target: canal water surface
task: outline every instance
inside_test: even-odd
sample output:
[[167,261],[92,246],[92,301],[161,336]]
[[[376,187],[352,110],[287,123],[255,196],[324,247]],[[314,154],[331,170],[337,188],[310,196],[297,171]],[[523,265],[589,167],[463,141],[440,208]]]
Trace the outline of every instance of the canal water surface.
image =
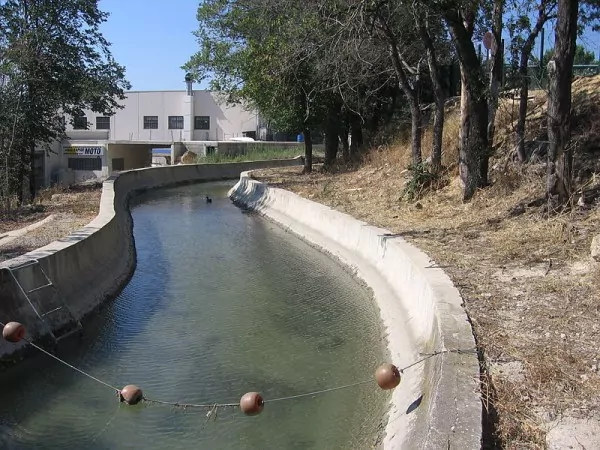
[[[225,196],[232,183],[210,183],[160,190],[145,194],[133,212],[138,263],[134,275],[118,298],[85,324],[84,341],[61,342],[59,357],[117,387],[132,383],[141,387],[148,398],[191,403],[236,403],[244,392],[260,391],[267,400],[310,392],[372,379],[374,370],[385,358],[379,314],[368,292],[333,260],[263,218],[240,211]],[[382,426],[388,398],[374,382],[317,396],[268,403],[260,416],[246,417],[237,410],[220,409],[207,420],[206,411],[144,404],[133,407],[120,404],[111,390],[75,372],[41,354],[0,375],[0,449],[360,449],[373,447]],[[204,202],[205,193],[213,198],[211,205]]]

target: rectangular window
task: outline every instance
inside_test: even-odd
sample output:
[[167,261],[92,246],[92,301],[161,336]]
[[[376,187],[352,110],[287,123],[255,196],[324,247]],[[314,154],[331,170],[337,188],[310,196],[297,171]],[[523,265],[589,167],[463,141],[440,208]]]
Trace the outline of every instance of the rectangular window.
[[96,117],[96,129],[99,130],[110,130],[110,117]]
[[158,129],[158,116],[144,116],[143,121],[144,119],[143,128],[146,129]]
[[83,130],[87,129],[87,120],[86,116],[79,116],[73,118],[73,128],[76,130]]
[[123,171],[125,166],[124,163],[124,158],[113,158],[112,161],[112,170],[115,171]]
[[194,128],[197,130],[210,130],[210,117],[208,116],[195,116],[194,121]]
[[184,117],[182,116],[168,116],[168,128],[171,129],[183,129],[184,127]]
[[102,171],[102,162],[101,158],[68,158],[68,168],[72,170],[81,171]]

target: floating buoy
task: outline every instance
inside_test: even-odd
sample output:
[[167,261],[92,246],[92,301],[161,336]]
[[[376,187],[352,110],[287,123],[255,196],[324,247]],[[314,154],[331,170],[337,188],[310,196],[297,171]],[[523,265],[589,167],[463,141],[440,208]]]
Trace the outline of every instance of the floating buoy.
[[377,368],[375,375],[376,380],[381,389],[388,390],[393,389],[398,386],[401,380],[400,370],[393,364],[385,363],[387,364],[383,364]]
[[26,333],[26,329],[21,323],[17,322],[8,322],[4,327],[2,332],[3,338],[7,341],[12,343],[16,343],[20,341],[25,338]]
[[256,415],[263,411],[264,405],[264,401],[261,395],[257,392],[250,392],[245,394],[241,397],[240,404],[240,408],[244,414],[249,415]]
[[121,402],[124,402],[129,405],[135,405],[140,402],[143,398],[143,394],[141,389],[134,385],[126,385],[120,392],[120,398]]

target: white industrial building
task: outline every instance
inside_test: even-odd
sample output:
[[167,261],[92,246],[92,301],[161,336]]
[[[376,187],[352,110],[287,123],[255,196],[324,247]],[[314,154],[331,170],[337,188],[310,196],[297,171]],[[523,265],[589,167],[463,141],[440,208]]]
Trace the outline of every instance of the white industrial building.
[[108,117],[87,110],[84,116],[74,118],[72,124],[67,120],[67,140],[56,144],[50,152],[39,151],[36,160],[38,186],[45,186],[59,181],[67,183],[89,179],[105,179],[115,171],[151,166],[152,150],[157,148],[170,149],[168,161],[173,165],[187,149],[202,154],[218,147],[219,143],[243,136],[256,138],[259,128],[259,117],[257,113],[240,106],[228,106],[218,93],[204,90],[194,91],[188,82],[188,89],[179,91],[131,91],[126,93],[126,99],[122,101],[123,108],[116,111],[115,115]]

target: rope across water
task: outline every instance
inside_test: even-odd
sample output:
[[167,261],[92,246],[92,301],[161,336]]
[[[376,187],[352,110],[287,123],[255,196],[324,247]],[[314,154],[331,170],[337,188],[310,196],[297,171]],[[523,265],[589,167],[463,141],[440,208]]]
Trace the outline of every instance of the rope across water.
[[[376,380],[371,379],[314,391],[264,400],[258,393],[250,393],[243,397],[241,402],[231,403],[202,403],[198,404],[192,403],[164,401],[145,397],[137,386],[130,385],[120,389],[67,362],[36,344],[24,336],[25,330],[21,324],[14,322],[8,324],[0,323],[3,328],[3,337],[10,342],[16,342],[23,340],[32,347],[78,373],[112,390],[119,396],[120,400],[130,404],[135,404],[141,401],[152,404],[184,408],[200,408],[209,410],[209,415],[218,408],[240,408],[247,413],[244,409],[244,397],[250,394],[257,394],[252,398],[256,402],[256,408],[260,407],[259,413],[264,404],[315,396],[352,388],[371,383]],[[476,353],[475,349],[464,350],[460,349],[442,350],[427,354],[410,364],[401,368],[392,365],[388,365],[391,369],[391,379],[386,379],[384,383],[391,383],[391,387],[385,387],[377,377],[377,382],[383,389],[390,389],[397,386],[400,381],[400,376],[404,371],[417,365],[435,356],[450,353],[464,354],[469,353]],[[128,388],[137,389],[134,400],[129,401],[125,392]],[[16,329],[14,337],[8,333]],[[11,328],[8,332],[7,326]],[[399,372],[394,376],[395,371]]]

